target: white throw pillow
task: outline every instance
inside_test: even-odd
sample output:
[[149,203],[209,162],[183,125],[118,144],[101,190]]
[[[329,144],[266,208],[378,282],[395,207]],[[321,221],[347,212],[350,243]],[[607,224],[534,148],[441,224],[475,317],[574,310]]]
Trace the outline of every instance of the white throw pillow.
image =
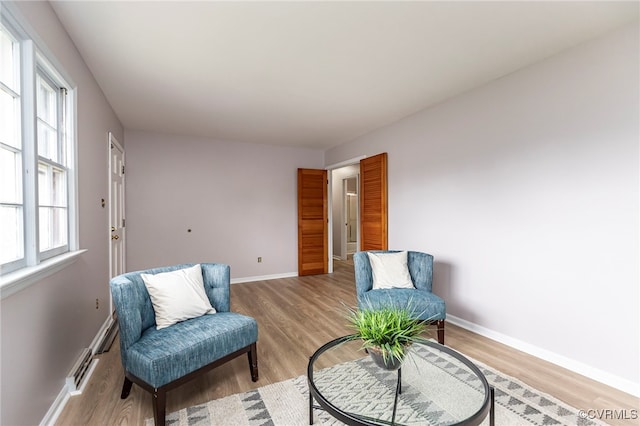
[[410,275],[407,262],[407,251],[392,253],[367,253],[371,264],[373,279],[373,289],[404,288],[415,288]]
[[205,293],[201,265],[197,264],[192,267],[169,272],[154,274],[140,274],[149,293],[155,313],[156,326],[158,330],[169,326],[178,322],[208,314],[216,313]]

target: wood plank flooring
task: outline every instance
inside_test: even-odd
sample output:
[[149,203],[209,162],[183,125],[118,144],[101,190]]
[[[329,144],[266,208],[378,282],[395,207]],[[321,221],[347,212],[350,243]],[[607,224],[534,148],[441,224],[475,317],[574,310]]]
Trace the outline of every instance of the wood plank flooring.
[[[344,319],[344,305],[355,306],[355,288],[352,262],[336,262],[334,274],[289,278],[231,285],[231,310],[255,317],[259,325],[258,356],[260,381],[252,383],[245,356],[240,357],[212,371],[208,374],[168,393],[167,413],[183,408],[305,374],[309,356],[321,345],[334,338],[348,333]],[[453,325],[447,323],[446,342],[448,346],[514,377],[579,409],[639,410],[640,400],[632,396]],[[110,351],[98,356],[100,361],[82,395],[71,397],[55,425],[139,425],[152,416],[150,395],[134,385],[129,398],[120,400],[123,375],[117,337]],[[640,425],[640,419],[630,420],[606,420],[613,425]]]

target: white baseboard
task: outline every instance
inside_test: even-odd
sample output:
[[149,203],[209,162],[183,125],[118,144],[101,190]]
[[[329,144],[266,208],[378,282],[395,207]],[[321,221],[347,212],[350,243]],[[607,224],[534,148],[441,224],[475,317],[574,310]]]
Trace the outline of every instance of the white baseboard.
[[599,382],[640,398],[640,384],[631,381],[558,354],[481,326],[463,319],[447,314],[446,321],[455,325],[496,341],[511,347],[582,375]]
[[[92,362],[82,386],[77,392],[73,393],[69,390],[66,383],[62,388],[54,401],[40,423],[40,426],[54,426],[58,418],[65,406],[71,396],[81,393],[88,382],[98,363],[98,359],[94,359]],[[89,346],[93,354],[95,354],[97,348],[113,320],[110,314],[99,330]]]
[[40,423],[40,426],[52,426],[54,425],[70,397],[69,393],[66,386],[64,386],[43,418]]
[[289,272],[291,273],[276,274],[270,275],[258,276],[239,278],[231,279],[230,284],[234,284],[259,281],[286,278],[295,277],[299,276],[297,272]]

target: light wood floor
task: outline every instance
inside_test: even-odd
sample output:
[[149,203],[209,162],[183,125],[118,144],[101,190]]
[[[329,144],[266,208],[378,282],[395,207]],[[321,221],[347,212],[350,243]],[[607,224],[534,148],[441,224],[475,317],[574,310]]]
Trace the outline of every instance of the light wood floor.
[[[258,358],[260,379],[256,384],[251,381],[246,357],[242,356],[212,371],[208,374],[168,393],[167,413],[186,407],[305,374],[309,356],[321,345],[334,338],[349,333],[344,324],[344,305],[355,306],[355,289],[352,264],[348,262],[336,262],[334,273],[329,275],[281,279],[231,285],[231,310],[255,317],[259,325]],[[632,396],[458,327],[447,324],[446,345],[514,377],[579,409],[639,410],[640,400]],[[123,376],[117,337],[110,351],[99,356],[100,362],[81,396],[71,397],[57,421],[56,425],[139,425],[152,416],[150,395],[134,385],[130,395],[125,401],[120,399]],[[612,425],[639,425],[640,420],[607,420]]]

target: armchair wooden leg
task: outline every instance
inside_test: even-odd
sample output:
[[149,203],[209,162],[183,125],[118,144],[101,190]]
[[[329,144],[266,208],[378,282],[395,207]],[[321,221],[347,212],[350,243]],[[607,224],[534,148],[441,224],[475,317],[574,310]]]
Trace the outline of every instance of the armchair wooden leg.
[[443,320],[438,320],[436,324],[437,328],[438,343],[444,345],[445,337],[445,321]]
[[133,382],[126,377],[125,376],[121,395],[121,399],[125,399],[129,396],[133,383]]
[[248,355],[249,364],[252,381],[255,382],[258,380],[259,376],[258,372],[257,353],[257,344],[254,342],[251,346]]
[[166,404],[166,391],[162,389],[156,389],[152,394],[153,402],[154,422],[156,426],[165,426]]

